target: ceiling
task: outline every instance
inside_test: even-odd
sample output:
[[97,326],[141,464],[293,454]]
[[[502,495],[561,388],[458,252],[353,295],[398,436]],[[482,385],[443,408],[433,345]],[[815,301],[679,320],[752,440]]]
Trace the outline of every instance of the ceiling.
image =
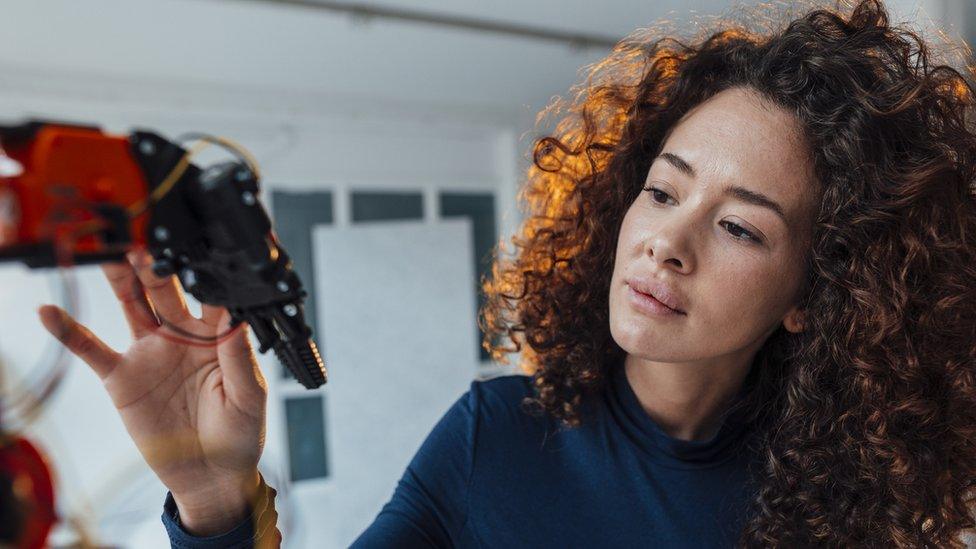
[[[0,79],[31,71],[89,80],[120,78],[172,87],[206,84],[227,88],[293,92],[438,104],[489,105],[533,114],[555,94],[562,94],[578,77],[579,68],[606,55],[606,49],[578,49],[562,43],[380,18],[365,19],[319,9],[277,4],[271,0],[1,0],[4,22],[0,36]],[[734,4],[727,0],[380,0],[372,5],[617,37],[662,19],[685,21],[693,14],[722,14]]]

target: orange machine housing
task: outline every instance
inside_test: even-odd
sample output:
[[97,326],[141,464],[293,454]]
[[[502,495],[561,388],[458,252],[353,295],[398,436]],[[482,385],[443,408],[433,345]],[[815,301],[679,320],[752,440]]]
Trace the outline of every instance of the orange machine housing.
[[16,207],[6,209],[5,215],[15,218],[3,220],[5,226],[14,228],[0,244],[14,254],[24,255],[24,248],[53,248],[55,243],[68,242],[73,262],[84,262],[119,255],[130,247],[144,243],[148,215],[145,211],[129,220],[125,215],[127,209],[145,200],[148,192],[148,185],[132,154],[129,138],[107,135],[97,128],[71,125],[38,124],[18,127],[18,131],[8,131],[0,135],[0,142],[7,156],[23,166],[22,173],[9,177],[0,176],[0,192],[12,193]]

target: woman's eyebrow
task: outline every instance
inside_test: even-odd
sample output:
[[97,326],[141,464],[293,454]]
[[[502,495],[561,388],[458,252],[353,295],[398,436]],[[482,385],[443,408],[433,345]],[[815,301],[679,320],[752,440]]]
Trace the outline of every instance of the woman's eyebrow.
[[659,158],[664,160],[682,173],[690,178],[696,178],[696,173],[693,167],[685,160],[676,154],[669,152],[663,152],[654,159],[655,161]]
[[[784,208],[778,203],[769,197],[757,191],[751,190],[744,187],[734,185],[730,185],[723,190],[723,194],[744,202],[769,209],[776,213],[788,226],[789,222],[785,214]],[[685,160],[677,154],[669,152],[664,152],[655,157],[662,159],[683,174],[691,178],[696,178],[696,173],[693,167]]]
[[722,193],[744,202],[770,209],[780,217],[785,224],[789,225],[789,222],[782,207],[778,203],[761,193],[739,186],[732,185],[726,187]]

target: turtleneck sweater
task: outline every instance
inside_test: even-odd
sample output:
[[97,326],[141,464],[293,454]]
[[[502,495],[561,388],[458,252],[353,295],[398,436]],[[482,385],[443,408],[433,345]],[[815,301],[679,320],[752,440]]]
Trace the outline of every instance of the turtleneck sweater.
[[[520,409],[522,398],[534,395],[530,376],[510,375],[475,381],[443,415],[417,450],[384,506],[354,542],[352,548],[477,547],[622,547],[733,548],[746,519],[754,488],[750,469],[757,463],[746,442],[752,431],[736,412],[723,417],[718,431],[709,441],[682,440],[670,436],[645,412],[628,380],[622,362],[611,368],[603,391],[582,401],[582,425],[574,428],[563,426],[549,416],[533,416]],[[174,547],[252,547],[254,529],[243,523],[223,536],[199,538],[188,535],[177,523],[171,496],[162,518]]]

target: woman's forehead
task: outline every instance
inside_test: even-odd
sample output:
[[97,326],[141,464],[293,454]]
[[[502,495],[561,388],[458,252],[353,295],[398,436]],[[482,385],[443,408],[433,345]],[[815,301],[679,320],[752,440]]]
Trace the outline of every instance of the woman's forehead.
[[787,111],[759,100],[755,93],[740,87],[720,92],[685,115],[670,132],[661,152],[673,154],[686,162],[690,170],[676,169],[675,162],[663,161],[660,155],[653,162],[652,171],[674,170],[683,176],[720,189],[732,185],[755,190],[771,197],[793,215],[808,207],[814,190],[810,155],[795,117]]

